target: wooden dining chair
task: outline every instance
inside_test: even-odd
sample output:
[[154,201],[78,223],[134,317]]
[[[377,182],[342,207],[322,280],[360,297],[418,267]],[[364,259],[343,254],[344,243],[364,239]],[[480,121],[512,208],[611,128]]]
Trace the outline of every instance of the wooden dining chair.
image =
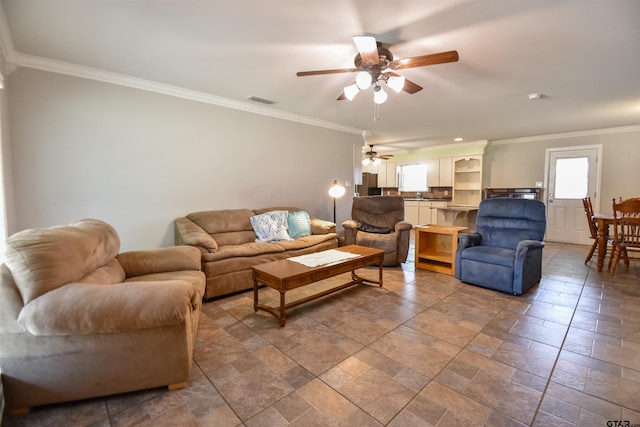
[[[586,265],[592,257],[596,250],[598,245],[598,230],[596,222],[593,218],[594,214],[591,200],[589,196],[585,197],[582,200],[590,232],[590,238],[594,240],[592,245],[585,260]],[[613,243],[612,239],[607,238],[608,243]],[[607,243],[607,247],[605,247],[605,254],[609,245]]]
[[640,260],[640,198],[632,198],[616,203],[616,198],[612,199],[614,220],[613,218],[613,246],[610,264],[610,272],[613,277],[620,258],[622,257],[626,268],[628,269],[630,258]]

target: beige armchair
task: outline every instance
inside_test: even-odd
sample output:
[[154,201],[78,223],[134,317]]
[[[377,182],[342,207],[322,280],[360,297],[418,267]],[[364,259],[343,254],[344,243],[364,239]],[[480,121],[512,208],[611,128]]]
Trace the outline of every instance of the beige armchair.
[[189,377],[196,333],[205,285],[205,276],[200,270],[200,250],[185,246],[119,253],[120,241],[115,229],[102,221],[89,219],[76,222],[67,226],[25,230],[11,236],[5,243],[6,262],[0,266],[0,366],[7,409],[15,413],[24,411],[33,406],[88,398],[163,386],[171,389],[184,387]]
[[383,266],[395,266],[406,261],[408,254],[410,239],[410,232],[412,225],[404,220],[404,199],[399,196],[371,196],[367,197],[354,197],[352,206],[351,219],[342,223],[345,234],[345,245],[353,244],[385,250]]

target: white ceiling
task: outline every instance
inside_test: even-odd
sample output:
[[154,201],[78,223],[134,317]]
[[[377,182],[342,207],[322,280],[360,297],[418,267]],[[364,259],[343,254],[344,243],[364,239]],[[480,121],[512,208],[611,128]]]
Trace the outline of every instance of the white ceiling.
[[[380,151],[453,143],[453,137],[463,137],[465,141],[505,139],[571,131],[640,125],[640,1],[634,0],[409,0],[55,0],[1,0],[5,18],[0,33],[3,49],[10,63],[44,69],[94,69],[194,91],[232,105],[330,123],[356,133],[367,130],[367,143],[381,144]],[[354,101],[336,101],[344,86],[353,83],[353,74],[296,77],[296,71],[352,67],[356,50],[351,38],[354,34],[371,34],[389,46],[396,59],[451,50],[459,51],[460,62],[410,69],[399,72],[425,89],[413,95],[390,93],[376,120],[371,90],[359,94]],[[246,100],[251,95],[278,101],[267,108]],[[541,91],[543,98],[531,102],[526,95]]]

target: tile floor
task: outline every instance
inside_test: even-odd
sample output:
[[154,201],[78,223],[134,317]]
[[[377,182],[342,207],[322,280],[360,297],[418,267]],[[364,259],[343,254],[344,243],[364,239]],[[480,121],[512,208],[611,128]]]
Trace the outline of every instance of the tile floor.
[[[599,426],[640,424],[640,263],[631,263],[629,270],[619,269],[614,279],[582,263],[588,247],[548,243],[544,251],[543,280],[524,296],[516,297],[464,284],[446,275],[414,269],[413,262],[384,271],[384,288],[359,286],[293,309],[283,329],[269,313],[253,313],[251,293],[245,293],[205,304],[200,323],[191,378],[187,388],[172,392],[160,389],[37,408],[25,416],[5,417],[3,426],[198,426],[444,426]],[[261,299],[275,299],[276,292],[263,288]],[[332,279],[316,286],[329,286],[336,283]],[[628,424],[607,423],[626,419]],[[364,271],[374,277],[377,269]]]

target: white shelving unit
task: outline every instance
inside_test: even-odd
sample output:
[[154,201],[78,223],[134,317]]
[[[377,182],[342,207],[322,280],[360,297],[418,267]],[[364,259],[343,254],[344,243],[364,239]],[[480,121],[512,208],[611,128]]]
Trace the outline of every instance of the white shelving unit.
[[467,157],[455,157],[452,159],[453,171],[453,195],[452,204],[456,205],[471,206],[477,206],[480,202],[482,198],[482,156],[471,156]]

